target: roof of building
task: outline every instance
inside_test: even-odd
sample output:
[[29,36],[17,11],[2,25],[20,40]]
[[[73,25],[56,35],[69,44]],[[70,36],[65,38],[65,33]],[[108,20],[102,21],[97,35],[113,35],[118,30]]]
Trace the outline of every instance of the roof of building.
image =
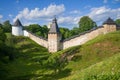
[[57,19],[55,17],[52,22],[52,24],[50,28],[49,33],[60,33],[57,22]]
[[17,19],[14,24],[13,26],[19,26],[17,27],[21,26],[22,26],[22,25],[19,19]]
[[102,24],[117,24],[114,22],[115,21],[110,18],[110,17]]

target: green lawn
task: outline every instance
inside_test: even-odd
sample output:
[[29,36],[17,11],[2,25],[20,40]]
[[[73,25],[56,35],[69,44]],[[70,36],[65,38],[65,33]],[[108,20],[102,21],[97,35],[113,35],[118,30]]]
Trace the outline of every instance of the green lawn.
[[[18,52],[15,54],[15,60],[13,61],[8,62],[8,63],[3,65],[7,71],[7,76],[2,79],[3,80],[7,79],[10,80],[59,80],[57,79],[64,80],[111,80],[109,79],[113,80],[118,79],[120,76],[120,53],[120,31],[118,31],[104,35],[101,35],[83,45],[79,46],[72,47],[65,50],[60,51],[56,53],[52,54],[49,53],[45,47],[40,46],[28,38],[20,36],[15,38],[15,43],[17,44],[13,45],[17,48]],[[69,58],[69,62],[63,70],[55,74],[54,74],[52,69],[48,69],[44,67],[47,67],[42,64],[51,57],[57,57],[62,55],[64,54],[68,55],[65,57]],[[73,56],[72,57],[72,58],[69,57]]]

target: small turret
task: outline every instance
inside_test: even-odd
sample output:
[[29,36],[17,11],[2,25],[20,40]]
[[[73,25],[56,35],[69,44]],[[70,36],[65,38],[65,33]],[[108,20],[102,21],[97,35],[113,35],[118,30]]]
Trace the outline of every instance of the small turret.
[[60,48],[60,38],[61,40],[60,32],[58,27],[57,20],[55,17],[52,22],[52,24],[49,31],[48,36],[48,43],[49,49],[48,47],[49,52],[57,52]]
[[103,24],[105,32],[104,30],[104,34],[105,33],[116,31],[116,23],[113,21],[115,20],[113,20],[109,17]]
[[17,19],[13,25],[12,28],[12,34],[16,36],[20,36],[23,35],[23,27],[19,19]]

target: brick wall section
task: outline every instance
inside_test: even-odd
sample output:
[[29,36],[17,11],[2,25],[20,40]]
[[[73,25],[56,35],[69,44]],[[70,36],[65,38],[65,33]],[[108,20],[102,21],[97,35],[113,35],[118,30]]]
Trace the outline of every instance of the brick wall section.
[[48,48],[48,41],[41,37],[37,36],[32,33],[28,32],[28,37],[40,45],[44,47]]

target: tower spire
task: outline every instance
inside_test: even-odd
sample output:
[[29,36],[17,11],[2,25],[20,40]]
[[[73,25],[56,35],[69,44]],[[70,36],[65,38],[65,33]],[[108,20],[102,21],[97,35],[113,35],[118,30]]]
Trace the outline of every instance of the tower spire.
[[57,22],[56,15],[52,21],[52,25],[49,31],[49,33],[60,33]]
[[22,26],[22,25],[19,19],[17,17],[17,19],[13,25],[16,26]]

